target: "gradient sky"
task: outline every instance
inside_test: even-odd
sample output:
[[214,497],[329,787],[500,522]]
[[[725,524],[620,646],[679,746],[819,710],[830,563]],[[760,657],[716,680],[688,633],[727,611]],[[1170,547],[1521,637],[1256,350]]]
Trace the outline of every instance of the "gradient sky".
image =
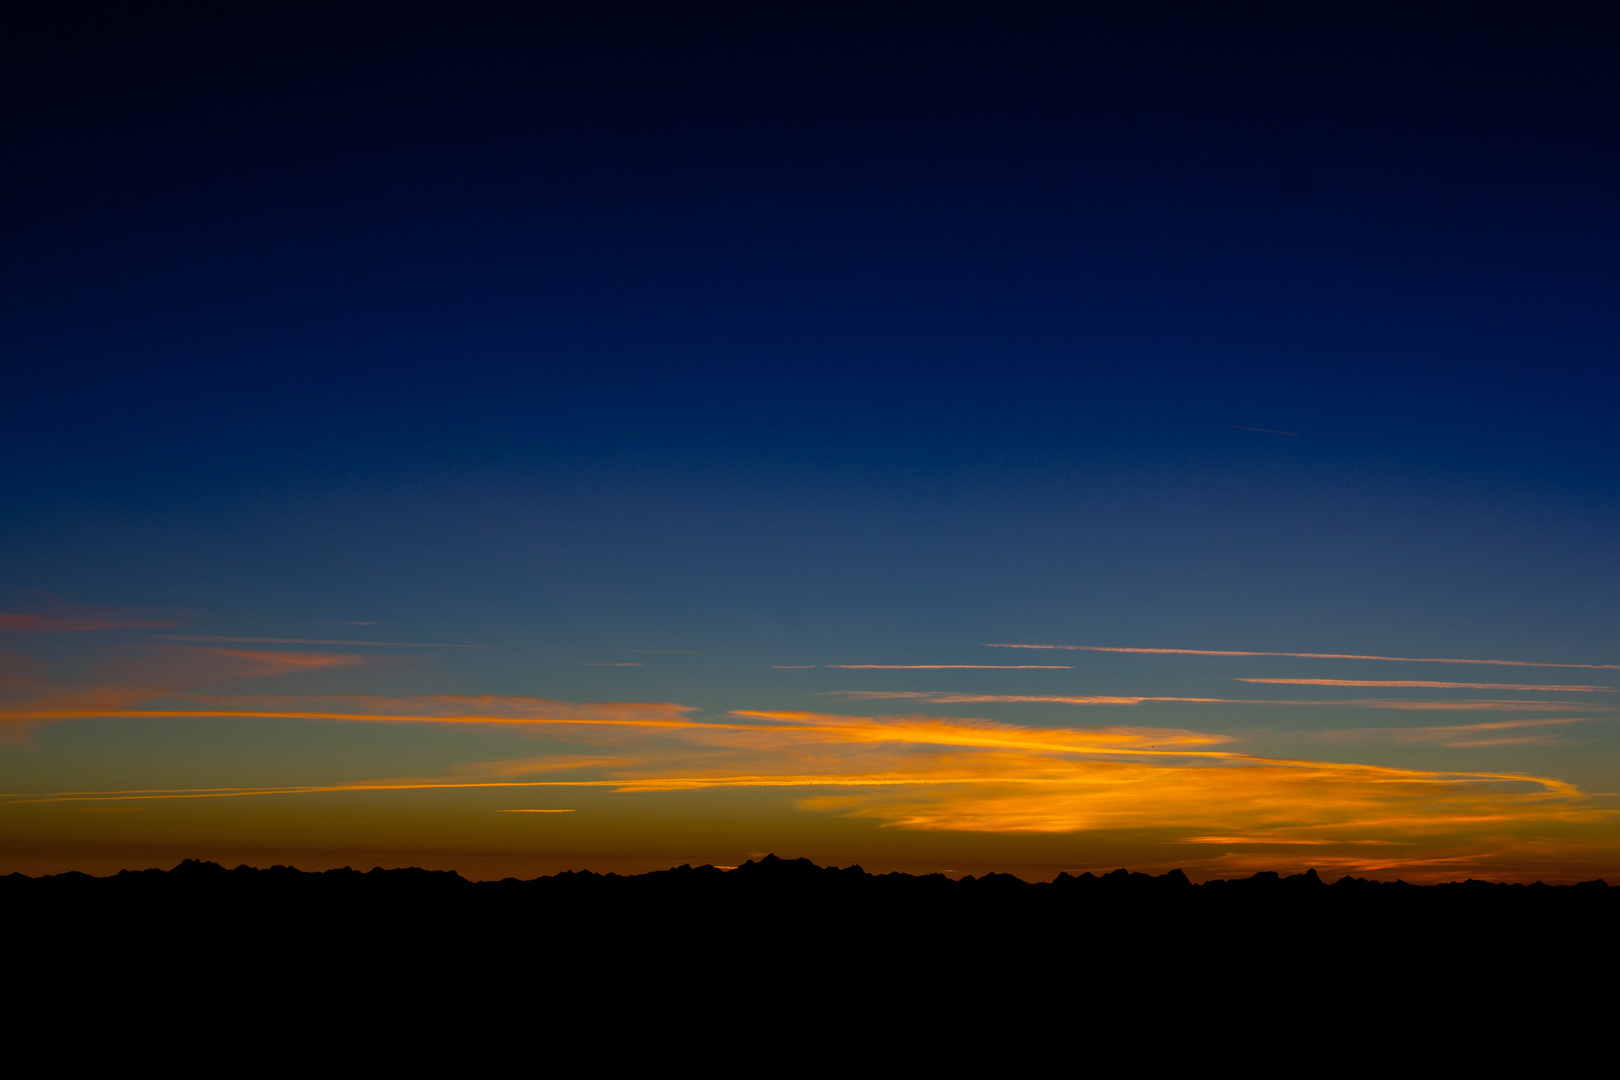
[[912,5],[580,5],[7,5],[0,48],[0,872],[111,871],[197,857],[262,865],[425,865],[484,877],[785,858],[948,873],[1183,868],[1196,879],[1306,867],[1387,878],[1620,879],[1620,19],[1612,5]]

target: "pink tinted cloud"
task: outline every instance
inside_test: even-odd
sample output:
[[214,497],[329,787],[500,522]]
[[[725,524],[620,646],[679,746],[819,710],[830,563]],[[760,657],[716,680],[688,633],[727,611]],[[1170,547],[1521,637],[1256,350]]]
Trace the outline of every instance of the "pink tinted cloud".
[[165,640],[187,642],[330,645],[426,648],[480,649],[485,646],[470,644],[417,643],[385,641],[275,638],[212,636],[166,635]]
[[111,611],[89,609],[69,614],[36,614],[16,612],[0,612],[0,632],[27,633],[51,633],[94,630],[156,628],[176,625],[173,621]]
[[23,733],[40,724],[101,716],[117,716],[141,704],[172,697],[215,684],[367,663],[375,658],[348,654],[238,649],[213,649],[143,642],[97,664],[87,679],[73,682],[50,680],[41,666],[31,661],[0,664],[0,729]]

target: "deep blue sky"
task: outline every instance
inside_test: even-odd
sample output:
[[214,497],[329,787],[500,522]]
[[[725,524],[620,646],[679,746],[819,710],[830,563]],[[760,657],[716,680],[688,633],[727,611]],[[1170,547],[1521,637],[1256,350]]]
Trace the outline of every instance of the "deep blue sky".
[[[329,530],[336,550],[381,544],[402,559],[497,560],[519,531],[590,548],[617,593],[627,560],[687,565],[722,547],[753,591],[773,588],[764,550],[782,545],[784,578],[816,577],[840,535],[862,535],[875,575],[910,579],[921,559],[971,593],[1060,544],[1141,564],[1159,544],[1169,582],[1199,576],[1309,575],[1313,561],[1425,590],[1474,568],[1507,603],[1523,585],[1615,596],[1597,551],[1614,523],[1620,159],[1614,20],[1602,5],[1543,9],[1410,5],[1299,10],[1101,6],[1079,14],[908,7],[611,6],[538,14],[527,6],[295,8],[159,6],[92,16],[51,5],[11,14],[4,67],[4,475],[14,587],[107,591],[118,540],[73,559],[62,534],[177,522],[233,551],[232,512]],[[123,601],[216,606],[176,569],[115,587]],[[314,557],[302,603],[347,587]],[[1548,556],[1510,570],[1517,550],[1549,542]],[[1224,557],[1184,551],[1195,531]],[[476,592],[476,567],[443,573]]]
[[[501,692],[580,700],[671,700],[725,709],[821,691],[770,664],[985,662],[981,642],[1014,641],[1614,662],[1620,655],[1620,365],[1620,24],[1611,5],[698,5],[9,5],[0,37],[0,583],[11,611],[74,603],[153,612],[189,633],[477,643],[508,648],[399,674],[398,692]],[[643,669],[587,668],[615,649],[694,650],[710,659]],[[1187,670],[1134,673],[1109,692],[1188,691]]]

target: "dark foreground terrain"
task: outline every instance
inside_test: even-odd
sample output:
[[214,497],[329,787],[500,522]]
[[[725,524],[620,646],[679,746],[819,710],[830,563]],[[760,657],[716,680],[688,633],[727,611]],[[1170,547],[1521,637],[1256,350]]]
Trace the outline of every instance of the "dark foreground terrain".
[[9,925],[37,927],[67,945],[95,940],[105,947],[130,948],[155,940],[334,948],[347,952],[408,947],[443,958],[460,952],[470,964],[498,952],[539,951],[552,958],[625,952],[680,953],[696,963],[717,949],[799,957],[808,949],[863,949],[944,963],[978,957],[1013,963],[1072,955],[1096,961],[1163,951],[1189,957],[1209,948],[1277,958],[1330,948],[1378,948],[1400,943],[1430,952],[1491,948],[1536,951],[1607,948],[1620,922],[1620,892],[1600,880],[1565,886],[1460,882],[1428,886],[1345,877],[1328,885],[1313,871],[1285,878],[1273,873],[1194,884],[1179,870],[1156,876],[1119,870],[1032,884],[1010,875],[953,878],[823,867],[772,856],[729,870],[689,866],[632,876],[575,871],[524,881],[471,882],[452,872],[415,869],[303,872],[282,865],[263,870],[187,859],[172,870],[125,871],[101,879],[78,873],[0,879],[0,909]]
[[1520,920],[1607,921],[1620,915],[1620,891],[1599,880],[1559,887],[1461,880],[1429,886],[1346,876],[1328,885],[1314,870],[1284,878],[1276,873],[1195,884],[1179,869],[1155,876],[1123,870],[1031,883],[1006,873],[955,879],[939,874],[883,874],[768,856],[727,871],[709,865],[628,875],[572,871],[527,881],[469,881],[453,871],[332,869],[309,874],[289,866],[227,868],[190,857],[171,870],[121,871],[106,879],[75,873],[0,878],[0,904],[8,915],[47,921],[102,915],[226,931],[333,933],[349,919],[431,921],[421,929],[445,928],[444,920],[540,920],[553,925],[556,946],[568,946],[579,932],[616,926],[622,934],[678,916],[684,925],[720,934],[779,927],[779,933],[869,933],[871,918],[900,918],[915,927],[946,920],[964,931],[985,931],[1008,920],[1055,933],[1078,920],[1111,920],[1092,929],[1094,947],[1107,943],[1111,930],[1148,929],[1145,921],[1171,917],[1183,926],[1210,920],[1294,928],[1307,933],[1352,933],[1374,926],[1456,925],[1484,917],[1504,932]]
[[1097,1038],[1149,1052],[1188,1053],[1286,1029],[1290,1045],[1353,1046],[1357,1053],[1403,1054],[1419,1035],[1434,1055],[1465,1044],[1475,1056],[1505,1036],[1521,1047],[1546,1027],[1567,1043],[1606,1028],[1620,931],[1620,890],[1598,881],[1563,887],[1466,882],[1423,887],[1346,878],[1327,885],[1314,873],[1193,884],[1179,870],[1157,877],[1123,871],[1031,884],[1009,875],[954,879],[831,868],[771,857],[730,870],[684,867],[636,876],[567,873],[527,881],[471,882],[452,872],[258,869],[187,860],[172,870],[0,879],[15,1030],[84,1017],[86,1038],[118,1041],[181,1029],[234,1046],[269,1036],[307,1050],[343,1039],[355,1054],[464,1041],[541,1038],[603,1055],[655,1056],[670,1047],[783,1045],[824,1053],[947,1056]]

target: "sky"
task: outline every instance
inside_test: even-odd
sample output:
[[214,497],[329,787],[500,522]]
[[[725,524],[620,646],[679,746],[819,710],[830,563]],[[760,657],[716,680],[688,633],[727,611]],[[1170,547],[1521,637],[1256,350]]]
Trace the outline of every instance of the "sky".
[[1620,63],[1620,16],[1603,5],[372,4],[8,4],[0,44],[0,873],[112,872],[206,857],[229,865],[428,866],[484,878],[783,858],[950,875],[1182,869],[1198,880],[1273,870],[1413,880],[1620,880]]

